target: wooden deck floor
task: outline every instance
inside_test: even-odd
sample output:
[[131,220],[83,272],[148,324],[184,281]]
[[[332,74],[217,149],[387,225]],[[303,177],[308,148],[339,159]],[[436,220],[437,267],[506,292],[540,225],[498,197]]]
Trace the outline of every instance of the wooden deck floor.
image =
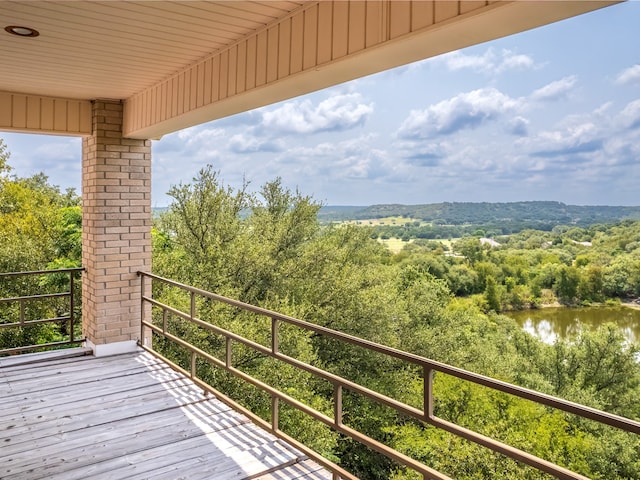
[[189,380],[148,354],[138,353],[102,358],[89,356],[49,360],[39,363],[16,365],[0,360],[0,479],[65,479],[129,479],[198,479],[329,480],[331,475],[289,445],[251,423],[243,416],[211,396],[207,397]]

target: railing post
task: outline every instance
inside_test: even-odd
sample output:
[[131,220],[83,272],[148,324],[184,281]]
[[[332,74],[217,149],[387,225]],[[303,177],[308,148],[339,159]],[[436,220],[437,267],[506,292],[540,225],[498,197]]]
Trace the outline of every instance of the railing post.
[[74,331],[75,325],[74,319],[75,321],[74,310],[75,306],[74,297],[74,272],[69,270],[70,281],[69,285],[70,291],[69,312],[70,330],[70,340],[72,343],[75,339]]
[[163,334],[165,334],[167,333],[168,315],[168,311],[165,309],[163,309]]
[[190,292],[190,318],[193,320],[196,316],[196,307],[195,294],[194,292]]
[[279,429],[279,399],[276,395],[272,395],[272,419],[271,417],[272,423],[272,428],[273,432],[277,432]]
[[423,383],[424,405],[423,407],[424,411],[424,419],[427,423],[433,416],[433,370],[425,365],[423,368]]
[[146,320],[145,315],[145,299],[144,301],[145,293],[145,288],[146,278],[143,272],[138,272],[140,277],[141,285],[140,291],[141,293],[141,303],[140,326],[140,339],[139,341],[141,346],[144,346],[146,344],[144,335],[145,331],[144,324]]
[[20,314],[19,312],[20,318],[20,324],[24,326],[25,320],[25,301],[26,300],[22,299],[20,301]]
[[225,337],[226,341],[225,362],[225,364],[227,369],[231,368],[232,364],[232,342],[230,337]]
[[272,339],[271,337],[272,342],[271,349],[272,347],[272,352],[274,355],[278,353],[279,347],[278,328],[279,322],[277,318],[271,317],[271,333]]
[[337,427],[342,426],[342,394],[343,390],[342,385],[338,384],[334,384],[334,422]]

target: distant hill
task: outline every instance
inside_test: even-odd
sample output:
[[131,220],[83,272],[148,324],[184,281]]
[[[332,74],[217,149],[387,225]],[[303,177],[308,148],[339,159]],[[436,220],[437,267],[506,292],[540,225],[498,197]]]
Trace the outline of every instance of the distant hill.
[[[574,225],[584,227],[601,223],[613,223],[627,219],[640,220],[640,206],[579,206],[550,201],[530,201],[526,202],[496,203],[449,202],[430,204],[407,205],[399,204],[382,204],[367,206],[345,206],[341,205],[323,206],[318,213],[318,218],[323,223],[393,217],[404,217],[423,221],[435,225],[452,225],[456,226],[473,225],[494,230],[501,230],[505,233],[517,231],[527,228],[549,230],[557,225]],[[161,214],[167,207],[152,207],[154,216]]]
[[587,226],[600,223],[612,223],[627,219],[640,219],[640,206],[579,206],[550,201],[531,201],[527,202],[496,203],[448,202],[432,204],[409,205],[395,204],[383,204],[364,207],[345,207],[327,206],[320,210],[319,218],[324,221],[361,220],[397,216],[416,219],[438,225],[518,224],[519,227],[547,229],[555,225],[568,225]]
[[372,207],[362,206],[322,206],[318,213],[318,217],[321,222],[341,221],[358,219],[364,217],[357,217],[361,212]]

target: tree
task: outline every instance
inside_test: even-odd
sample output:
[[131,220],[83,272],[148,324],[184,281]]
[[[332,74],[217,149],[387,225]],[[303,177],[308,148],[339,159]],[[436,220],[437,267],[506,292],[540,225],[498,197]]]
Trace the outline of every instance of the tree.
[[493,276],[488,276],[486,279],[486,285],[484,293],[484,298],[486,302],[489,309],[500,313],[501,309],[500,297],[497,284]]
[[559,275],[556,281],[555,287],[555,291],[562,302],[570,303],[577,297],[580,280],[580,275],[577,269],[574,267],[563,266],[559,271]]

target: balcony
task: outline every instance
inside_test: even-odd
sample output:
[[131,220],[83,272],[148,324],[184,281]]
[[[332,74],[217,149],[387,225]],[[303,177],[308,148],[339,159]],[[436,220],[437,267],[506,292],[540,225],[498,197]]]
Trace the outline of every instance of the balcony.
[[[640,422],[547,395],[374,343],[281,314],[230,299],[140,271],[140,339],[138,352],[99,358],[87,355],[87,349],[76,348],[16,356],[27,347],[12,347],[0,361],[1,402],[5,413],[0,424],[2,440],[2,478],[136,478],[355,479],[356,477],[299,442],[284,428],[282,419],[304,415],[323,427],[358,442],[427,479],[451,478],[367,435],[350,425],[343,408],[345,397],[355,395],[391,410],[401,419],[445,431],[560,479],[583,479],[588,478],[544,459],[437,416],[434,412],[435,376],[450,376],[513,397],[640,436]],[[308,363],[289,350],[283,339],[293,330],[328,340],[417,372],[421,375],[422,405],[412,405]],[[238,361],[241,352],[251,352],[274,370],[293,368],[326,385],[331,408],[320,408],[296,397],[296,392],[248,373]],[[13,313],[18,312],[18,322],[4,319],[3,329],[21,329],[44,323],[70,323],[74,316],[60,315],[47,319],[28,318],[28,302],[42,302],[44,297],[69,299],[69,312],[73,312],[73,287],[68,291],[2,299],[2,304],[14,304]],[[260,327],[255,338],[247,338],[215,325],[216,312],[231,311]],[[233,381],[267,398],[265,412],[248,411],[244,399],[216,387]],[[69,274],[72,279],[74,272],[58,271],[50,275]],[[203,339],[196,346],[185,338]],[[60,348],[59,342],[41,347]]]

